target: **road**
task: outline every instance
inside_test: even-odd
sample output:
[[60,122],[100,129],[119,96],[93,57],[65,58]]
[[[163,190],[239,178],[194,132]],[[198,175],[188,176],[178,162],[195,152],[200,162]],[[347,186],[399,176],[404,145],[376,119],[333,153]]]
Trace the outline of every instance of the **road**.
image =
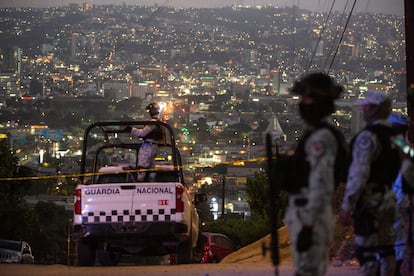
[[[5,276],[13,276],[17,275],[26,276],[44,276],[55,275],[64,276],[71,275],[75,276],[96,275],[103,276],[116,275],[125,276],[129,275],[150,276],[275,276],[275,269],[271,264],[257,263],[252,263],[248,264],[203,264],[181,265],[164,265],[142,266],[126,266],[104,267],[99,266],[91,267],[82,267],[59,265],[38,265],[16,264],[0,264],[0,275]],[[348,276],[358,274],[358,266],[338,267],[329,266],[327,276]],[[282,264],[278,269],[279,275],[293,275],[292,266]]]

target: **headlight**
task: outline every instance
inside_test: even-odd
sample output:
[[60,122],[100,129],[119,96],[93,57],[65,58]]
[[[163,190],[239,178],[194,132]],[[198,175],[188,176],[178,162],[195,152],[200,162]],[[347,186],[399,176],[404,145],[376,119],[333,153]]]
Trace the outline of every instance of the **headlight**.
[[10,255],[10,258],[11,262],[15,263],[19,263],[20,262],[20,258],[19,255],[15,254],[17,255]]

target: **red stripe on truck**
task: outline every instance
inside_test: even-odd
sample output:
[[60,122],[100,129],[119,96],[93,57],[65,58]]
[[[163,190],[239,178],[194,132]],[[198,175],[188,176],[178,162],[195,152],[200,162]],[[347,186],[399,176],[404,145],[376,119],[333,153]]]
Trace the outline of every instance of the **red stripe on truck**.
[[184,203],[183,198],[184,188],[181,186],[176,186],[176,212],[184,212]]
[[74,211],[76,215],[80,215],[81,213],[81,189],[76,189],[74,193],[75,200],[74,205]]

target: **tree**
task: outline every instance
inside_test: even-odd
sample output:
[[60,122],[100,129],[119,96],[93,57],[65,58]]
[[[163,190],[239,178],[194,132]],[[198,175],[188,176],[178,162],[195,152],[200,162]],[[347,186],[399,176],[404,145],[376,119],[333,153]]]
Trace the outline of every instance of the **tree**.
[[260,172],[256,172],[254,178],[249,178],[247,181],[246,188],[247,200],[249,204],[251,212],[253,217],[262,218],[266,218],[266,201],[267,203],[266,196],[266,191],[267,175],[262,171],[258,171]]
[[16,156],[15,157],[11,150],[9,142],[5,139],[0,139],[0,157],[2,161],[0,164],[0,177],[3,178],[13,177],[16,171],[16,168],[18,160]]
[[[266,173],[261,171],[255,173],[254,179],[248,179],[247,181],[246,188],[247,200],[250,206],[252,216],[264,219],[268,218],[268,213],[270,200],[272,200],[268,195],[267,181],[268,181]],[[285,212],[287,200],[287,196],[286,192],[281,192],[278,198],[279,202],[278,218],[278,224],[281,225],[283,216]],[[277,200],[276,198],[273,200]]]
[[23,196],[24,192],[29,184],[15,177],[19,176],[17,168],[17,162],[18,160],[11,150],[8,141],[5,139],[0,139],[0,157],[2,161],[0,164],[0,177],[2,179],[0,186],[0,220],[2,224],[0,228],[0,237],[8,239],[27,240],[30,236],[32,230],[30,226],[34,220],[34,217]]
[[64,207],[58,206],[52,202],[45,202],[39,201],[34,208],[34,212],[36,216],[36,230],[33,241],[31,243],[38,262],[45,264],[62,263],[66,262],[67,233],[69,218],[69,216]]
[[267,235],[269,232],[266,221],[263,219],[254,219],[250,220],[236,219],[233,218],[229,219],[220,219],[213,221],[207,222],[202,231],[209,232],[213,232],[225,234],[227,236],[238,246],[243,247],[256,241]]

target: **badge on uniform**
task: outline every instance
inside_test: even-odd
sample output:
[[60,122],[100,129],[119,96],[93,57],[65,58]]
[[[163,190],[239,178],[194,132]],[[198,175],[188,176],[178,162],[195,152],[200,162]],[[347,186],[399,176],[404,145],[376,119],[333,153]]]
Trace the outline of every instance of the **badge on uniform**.
[[367,135],[361,134],[359,138],[357,140],[357,147],[362,150],[365,150],[369,148],[371,144],[371,138]]

